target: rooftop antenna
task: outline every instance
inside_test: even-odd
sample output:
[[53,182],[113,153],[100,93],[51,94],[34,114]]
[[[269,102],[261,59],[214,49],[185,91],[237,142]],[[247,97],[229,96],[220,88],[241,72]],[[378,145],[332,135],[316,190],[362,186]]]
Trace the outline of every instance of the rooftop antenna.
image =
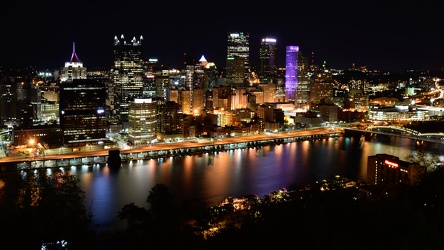
[[73,42],[73,51],[71,57],[70,62],[73,62],[74,57],[75,59],[76,62],[81,62],[77,55],[76,56],[75,49],[75,42]]

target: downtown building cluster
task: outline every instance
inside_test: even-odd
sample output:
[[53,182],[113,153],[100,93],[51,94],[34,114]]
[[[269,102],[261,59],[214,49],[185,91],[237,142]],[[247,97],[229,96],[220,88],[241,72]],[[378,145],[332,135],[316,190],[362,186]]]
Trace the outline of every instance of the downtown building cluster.
[[[260,42],[260,66],[250,66],[250,43],[249,32],[227,33],[226,65],[217,65],[207,61],[203,54],[198,60],[184,53],[183,68],[171,68],[160,63],[155,59],[143,59],[143,36],[126,40],[123,35],[114,37],[114,63],[111,69],[87,70],[77,55],[74,43],[71,58],[63,67],[48,74],[41,74],[32,68],[22,69],[15,71],[2,69],[0,83],[0,114],[1,124],[10,130],[11,144],[16,145],[27,145],[31,138],[45,147],[60,146],[76,147],[106,143],[108,133],[123,133],[130,145],[146,145],[158,141],[170,141],[201,137],[214,138],[262,133],[268,131],[274,132],[343,121],[362,121],[379,115],[371,111],[370,95],[381,90],[381,84],[388,84],[383,90],[390,88],[388,83],[375,84],[367,79],[352,77],[340,82],[335,77],[338,73],[325,63],[319,66],[309,62],[309,58],[304,57],[298,46],[285,46],[285,68],[277,67],[276,60],[277,41],[273,38],[263,38]],[[437,81],[428,76],[416,82],[425,86]],[[356,69],[352,67],[351,72],[369,73],[365,68]],[[404,83],[413,87],[413,81]]]

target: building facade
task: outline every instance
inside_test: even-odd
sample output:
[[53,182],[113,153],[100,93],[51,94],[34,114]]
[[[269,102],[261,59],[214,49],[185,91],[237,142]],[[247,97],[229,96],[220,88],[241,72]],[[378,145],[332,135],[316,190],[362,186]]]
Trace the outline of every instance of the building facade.
[[310,99],[310,84],[311,72],[309,67],[308,58],[303,56],[303,54],[300,50],[298,53],[297,76],[297,81],[295,99],[295,104],[298,109],[307,110],[309,109]]
[[227,38],[227,58],[235,58],[239,57],[243,59],[244,71],[244,82],[248,82],[249,78],[250,66],[250,49],[249,40],[250,34],[247,32],[229,32]]
[[329,104],[333,103],[334,91],[334,82],[332,73],[330,69],[324,64],[321,68],[315,70],[312,76],[310,83],[310,103],[314,104],[314,105],[322,103],[323,104]]
[[378,155],[368,156],[367,170],[367,174],[368,184],[377,185],[383,185],[387,186],[396,185],[406,185],[410,186],[418,182],[425,169],[421,169],[419,165],[415,163],[412,163],[400,160],[398,157],[392,155],[384,154],[376,154]]
[[61,83],[60,90],[60,101],[59,105],[60,127],[63,132],[62,144],[69,146],[84,146],[88,144],[97,144],[106,139],[107,124],[105,108],[106,102],[106,92],[105,85],[101,82],[97,80],[85,79],[75,79],[71,82],[67,82]]
[[298,60],[299,46],[286,46],[286,60],[285,83],[285,90],[287,98],[290,102],[294,102],[296,99],[296,91],[298,87]]
[[263,38],[261,41],[260,52],[259,50],[260,64],[260,71],[259,75],[262,83],[273,83],[277,75],[276,58],[276,38]]
[[145,99],[135,99],[133,103],[130,105],[129,112],[128,134],[129,142],[133,145],[147,145],[151,143],[157,136],[156,134],[157,130],[157,101],[150,98]]
[[173,101],[168,101],[163,104],[159,105],[158,114],[158,122],[157,139],[161,141],[168,140],[173,140],[178,138],[183,139],[184,135],[184,114],[183,116],[181,105]]
[[113,108],[113,114],[122,125],[123,129],[127,129],[128,117],[128,111],[129,107],[134,100],[134,99],[143,97],[144,78],[146,67],[142,55],[143,46],[142,45],[143,37],[141,36],[139,40],[134,37],[131,41],[127,42],[122,34],[120,38],[114,37],[114,61],[112,79],[113,93],[111,93],[114,97],[111,104]]
[[238,87],[242,87],[246,85],[245,74],[245,58],[237,56],[233,56],[235,57],[228,57],[226,61],[226,66],[225,83],[224,85],[233,87],[234,88]]
[[60,78],[61,82],[69,81],[72,82],[74,78],[75,79],[86,79],[87,77],[87,68],[84,67],[82,62],[77,55],[75,51],[75,43],[73,43],[73,51],[71,55],[69,62],[65,62],[65,66],[61,69]]

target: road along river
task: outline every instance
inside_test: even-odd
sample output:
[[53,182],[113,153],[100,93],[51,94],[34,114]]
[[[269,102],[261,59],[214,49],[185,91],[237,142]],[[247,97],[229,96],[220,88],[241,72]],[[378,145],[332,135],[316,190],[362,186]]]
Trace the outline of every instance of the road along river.
[[[150,190],[156,183],[163,183],[169,187],[179,205],[185,200],[197,199],[209,206],[218,205],[225,197],[252,194],[257,194],[261,198],[269,193],[292,184],[304,184],[314,179],[320,180],[339,175],[355,180],[366,180],[367,162],[367,157],[373,155],[382,153],[394,155],[403,160],[415,147],[415,141],[404,138],[381,139],[377,138],[367,141],[359,137],[338,136],[313,140],[304,140],[281,144],[229,150],[225,151],[142,160],[124,161],[118,171],[112,171],[107,166],[97,165],[88,165],[62,168],[63,170],[79,177],[82,190],[86,192],[85,207],[92,210],[94,222],[99,226],[99,231],[119,231],[125,228],[125,222],[117,220],[117,213],[124,205],[132,202],[139,206],[149,208],[146,199]],[[14,175],[20,175],[22,171],[0,173],[0,180],[3,184],[3,188],[7,188],[9,178],[15,178]],[[443,144],[431,145],[444,152]],[[47,174],[51,174],[50,168]]]

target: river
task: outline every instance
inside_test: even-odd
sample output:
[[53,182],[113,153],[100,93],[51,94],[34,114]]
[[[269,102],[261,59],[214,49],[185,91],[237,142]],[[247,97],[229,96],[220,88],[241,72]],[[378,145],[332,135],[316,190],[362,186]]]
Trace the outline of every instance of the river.
[[[117,213],[124,205],[132,202],[137,206],[149,208],[146,200],[150,190],[155,184],[160,183],[167,185],[179,204],[183,200],[198,199],[208,206],[218,205],[226,196],[237,196],[251,194],[257,194],[260,198],[272,192],[292,184],[303,184],[315,179],[320,180],[339,175],[358,181],[366,181],[367,157],[376,154],[388,154],[396,156],[403,160],[415,147],[415,142],[409,139],[393,137],[373,138],[370,142],[358,137],[348,137],[342,136],[315,140],[309,140],[256,148],[236,149],[227,151],[158,159],[144,160],[123,163],[121,168],[117,171],[110,171],[107,166],[94,166],[72,167],[64,170],[80,177],[80,183],[82,190],[86,192],[85,206],[92,211],[94,223],[98,225],[98,230],[104,232],[124,230],[127,222],[117,220]],[[444,147],[440,143],[433,147]]]

